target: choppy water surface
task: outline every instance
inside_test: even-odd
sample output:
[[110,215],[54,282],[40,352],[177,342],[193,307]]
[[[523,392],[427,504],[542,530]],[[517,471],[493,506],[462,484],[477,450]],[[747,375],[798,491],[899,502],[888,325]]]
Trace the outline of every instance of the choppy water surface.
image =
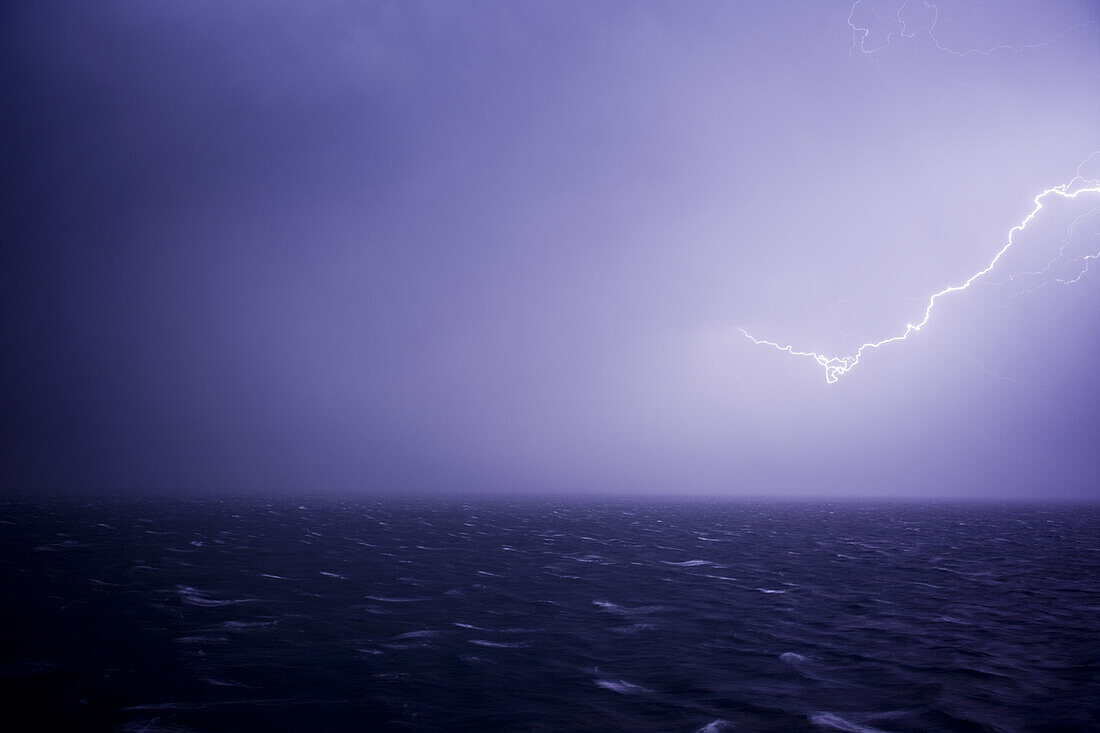
[[1100,512],[1091,507],[716,503],[462,502],[179,500],[3,503],[1,582],[4,628],[0,673],[6,712],[34,730],[404,730],[629,731],[821,730],[868,731],[1096,729],[1100,724]]

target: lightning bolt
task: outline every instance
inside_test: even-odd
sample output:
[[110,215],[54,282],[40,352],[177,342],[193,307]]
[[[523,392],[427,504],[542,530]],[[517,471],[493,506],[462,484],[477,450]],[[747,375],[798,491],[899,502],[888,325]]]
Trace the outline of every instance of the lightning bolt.
[[[915,323],[907,323],[905,329],[900,334],[861,344],[852,355],[832,356],[811,351],[796,350],[793,346],[755,337],[743,328],[737,328],[744,336],[758,345],[768,346],[795,356],[814,359],[824,370],[826,383],[833,384],[857,366],[864,354],[890,344],[907,340],[911,335],[921,330],[929,323],[938,302],[945,296],[965,290],[991,271],[1013,246],[1019,233],[1023,232],[1044,207],[1044,202],[1053,197],[1064,199],[1074,199],[1096,196],[1100,204],[1100,180],[1082,177],[1081,170],[1089,161],[1100,155],[1099,150],[1091,155],[1078,167],[1076,176],[1067,183],[1046,189],[1034,197],[1032,210],[1022,221],[1009,230],[1006,242],[985,267],[958,284],[948,286],[929,296],[922,319]],[[1077,259],[1084,264],[1081,272],[1071,280],[1060,278],[1055,281],[1065,284],[1070,284],[1079,281],[1087,271],[1090,262],[1100,257],[1100,251]],[[1056,256],[1039,271],[1024,274],[1043,274],[1062,256],[1068,243],[1068,238]],[[1100,209],[1099,207],[1076,219],[1070,228],[1070,237],[1077,224]]]
[[898,8],[893,22],[895,29],[887,32],[885,42],[872,48],[867,48],[867,41],[872,32],[871,28],[855,20],[857,9],[866,3],[877,19],[883,21],[888,20],[877,13],[867,0],[855,0],[850,9],[847,23],[853,34],[853,51],[858,47],[859,51],[866,55],[874,54],[889,47],[896,31],[899,36],[911,40],[915,38],[918,32],[924,32],[939,51],[962,58],[979,55],[987,56],[1004,51],[1016,53],[1028,51],[1040,51],[1066,36],[1088,28],[1095,28],[1095,21],[1082,22],[1044,41],[1016,46],[1009,44],[1001,44],[985,49],[972,48],[960,51],[943,45],[936,34],[939,17],[939,7],[934,3],[923,0],[923,6],[933,14],[930,24],[926,28],[912,27],[902,16],[912,0],[905,0]]
[[[1067,233],[1057,253],[1040,268],[1036,270],[1026,271],[1014,274],[994,284],[999,285],[1006,285],[1024,277],[1038,278],[1047,275],[1063,258],[1079,226],[1100,212],[1100,205],[1074,218],[1067,228]],[[1052,284],[1070,285],[1080,281],[1088,272],[1091,261],[1100,257],[1100,252],[1077,257],[1075,261],[1081,266],[1077,274],[1067,281],[1064,277],[1057,277],[1043,281],[1032,287],[1021,290],[1017,295],[1033,293],[1046,286]],[[1099,235],[1093,235],[1090,239],[1096,239]]]

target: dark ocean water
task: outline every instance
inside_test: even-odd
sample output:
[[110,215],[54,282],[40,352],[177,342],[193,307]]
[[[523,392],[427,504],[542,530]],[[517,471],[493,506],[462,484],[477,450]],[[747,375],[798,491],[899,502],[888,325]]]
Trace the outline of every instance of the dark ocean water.
[[27,730],[209,731],[381,730],[544,731],[933,731],[1100,730],[1100,512],[1096,507],[890,504],[459,502],[176,500],[2,501],[3,642],[0,655],[5,716]]

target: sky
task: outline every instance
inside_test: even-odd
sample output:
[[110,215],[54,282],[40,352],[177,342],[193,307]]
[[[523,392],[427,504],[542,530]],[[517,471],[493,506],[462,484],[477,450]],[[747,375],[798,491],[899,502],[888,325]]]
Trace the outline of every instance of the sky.
[[919,322],[932,295],[985,269],[1047,188],[1100,178],[1100,66],[1100,5],[1090,1],[1012,2],[864,0],[860,2],[331,2],[25,2],[0,6],[0,207],[5,243],[0,254],[0,489],[11,491],[255,492],[396,494],[663,494],[1100,500],[1100,385],[1100,262],[1100,195],[1049,196],[995,267],[964,290],[942,296],[922,330],[870,352],[832,384],[819,364],[747,338],[841,358]]

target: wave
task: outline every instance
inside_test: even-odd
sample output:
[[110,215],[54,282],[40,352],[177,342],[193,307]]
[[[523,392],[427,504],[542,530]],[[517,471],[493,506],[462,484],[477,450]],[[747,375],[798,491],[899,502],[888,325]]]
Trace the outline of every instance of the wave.
[[616,692],[620,694],[633,695],[652,693],[652,690],[643,686],[628,682],[624,680],[598,679],[594,683],[599,687]]
[[230,631],[241,632],[245,632],[270,629],[276,626],[279,621],[258,621],[254,622],[236,621],[226,621],[221,624],[222,628]]
[[176,590],[182,602],[189,605],[204,607],[218,607],[246,603],[256,602],[260,600],[255,598],[227,599],[215,599],[209,597],[209,591],[204,591],[190,586],[177,586]]
[[828,712],[820,712],[810,716],[811,723],[820,727],[843,731],[847,733],[886,733],[881,729],[865,726],[859,724],[848,720],[834,713]]
[[473,639],[468,641],[469,643],[483,647],[500,648],[518,648],[525,647],[526,644],[519,642],[510,643],[506,642],[497,642],[479,639]]
[[434,638],[440,635],[438,631],[429,629],[427,630],[420,630],[403,633],[393,637],[391,637],[395,640],[422,638]]
[[800,654],[793,652],[785,652],[779,655],[780,661],[793,665],[802,664],[810,661],[808,658]]
[[734,724],[722,719],[716,719],[699,728],[695,733],[723,733],[737,728],[738,727]]
[[250,689],[257,689],[252,686],[231,680],[220,680],[212,678],[204,677],[201,680],[212,686],[219,687],[226,687]]

